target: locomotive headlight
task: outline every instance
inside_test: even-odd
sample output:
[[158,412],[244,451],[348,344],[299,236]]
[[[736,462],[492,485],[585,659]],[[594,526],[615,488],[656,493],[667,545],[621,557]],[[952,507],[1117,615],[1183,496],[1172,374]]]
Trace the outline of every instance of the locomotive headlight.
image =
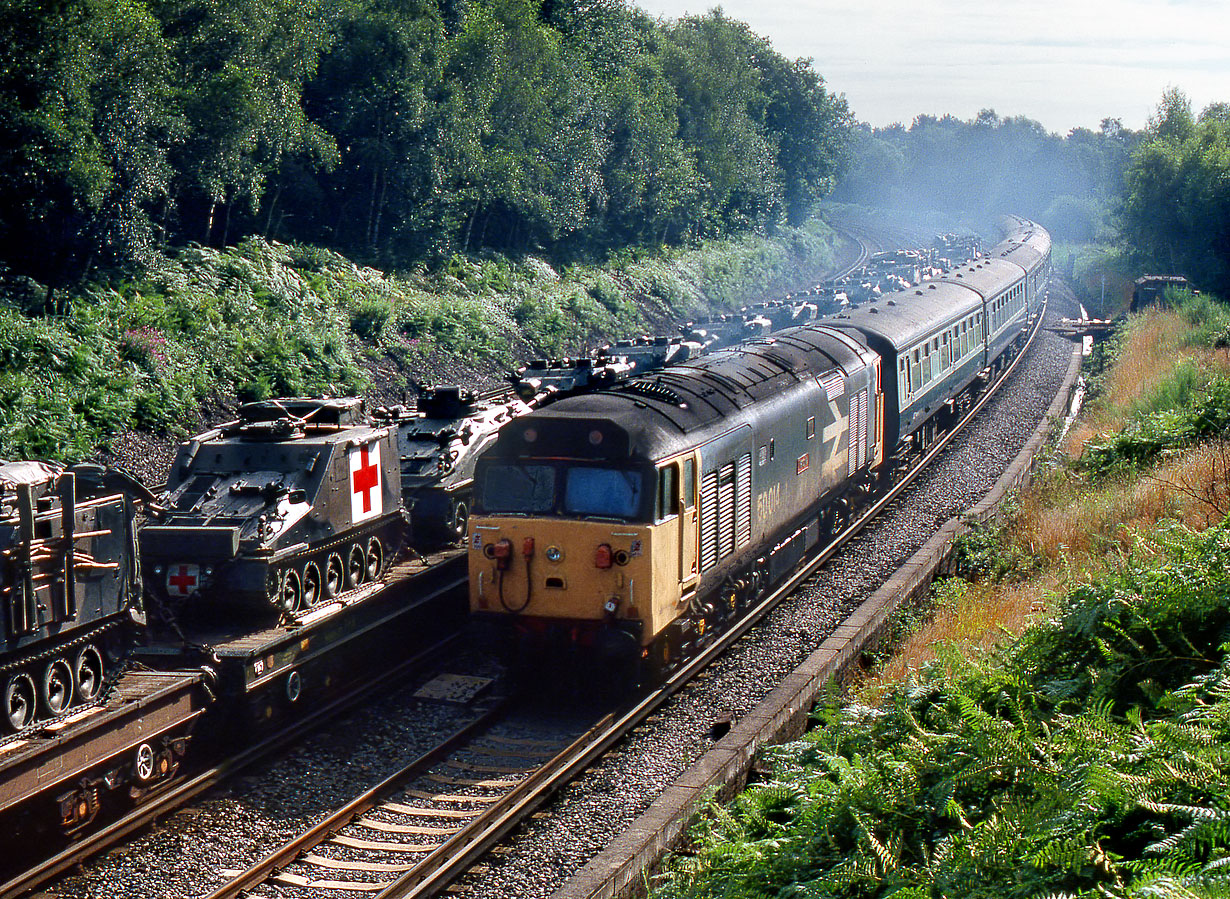
[[555,563],[561,562],[563,555],[562,550],[558,547],[553,545],[546,548],[545,555],[548,561]]
[[153,570],[155,575],[161,575],[164,571],[163,566],[159,565],[155,566]]

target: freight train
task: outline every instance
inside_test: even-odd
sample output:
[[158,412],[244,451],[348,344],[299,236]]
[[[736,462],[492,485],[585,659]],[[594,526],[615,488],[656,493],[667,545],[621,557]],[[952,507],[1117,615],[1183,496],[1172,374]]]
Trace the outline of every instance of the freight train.
[[581,654],[611,664],[667,669],[739,614],[844,524],[851,508],[922,450],[967,405],[972,392],[1022,344],[1027,325],[1041,310],[1050,264],[1050,237],[1040,226],[1014,218],[1007,237],[990,252],[904,291],[891,293],[827,319],[789,329],[587,394],[566,398],[508,423],[475,468],[475,505],[467,538],[472,621],[493,640],[533,659]]

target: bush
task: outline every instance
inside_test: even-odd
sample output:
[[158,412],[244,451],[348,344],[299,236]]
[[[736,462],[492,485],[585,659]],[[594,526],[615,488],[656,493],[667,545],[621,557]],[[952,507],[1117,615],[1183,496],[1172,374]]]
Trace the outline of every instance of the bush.
[[1230,580],[1230,531],[1224,525],[1199,535],[1176,527],[1161,532],[1109,576],[1068,593],[1055,619],[1035,626],[999,652],[974,658],[954,647],[877,707],[831,705],[818,714],[820,725],[804,739],[770,751],[772,781],[751,787],[728,808],[716,808],[692,829],[690,850],[669,860],[657,897],[967,897],[1010,899],[1044,896],[1119,897],[1226,895],[1230,852]]

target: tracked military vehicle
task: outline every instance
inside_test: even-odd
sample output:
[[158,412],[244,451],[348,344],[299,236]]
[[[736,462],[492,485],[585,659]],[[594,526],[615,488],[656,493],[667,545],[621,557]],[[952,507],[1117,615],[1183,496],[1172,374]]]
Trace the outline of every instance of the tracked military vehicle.
[[134,532],[133,498],[121,491],[95,465],[69,470],[40,461],[0,462],[0,603],[4,626],[0,638],[0,688],[4,700],[0,725],[13,732],[101,698],[106,682],[116,674],[131,636],[130,626],[143,622]]
[[396,427],[403,504],[410,517],[413,544],[417,547],[429,547],[457,541],[464,537],[468,520],[475,462],[478,455],[494,441],[500,427],[508,421],[529,411],[529,406],[517,399],[483,401],[472,392],[453,385],[421,389],[414,411],[399,407],[377,410],[375,420]]
[[361,398],[273,400],[242,405],[239,419],[191,439],[180,446],[162,502],[161,520],[140,530],[140,547],[147,592],[176,614],[209,614],[219,604],[259,613],[293,616],[379,579],[403,548],[406,523],[401,504],[401,477],[395,428],[372,426]]

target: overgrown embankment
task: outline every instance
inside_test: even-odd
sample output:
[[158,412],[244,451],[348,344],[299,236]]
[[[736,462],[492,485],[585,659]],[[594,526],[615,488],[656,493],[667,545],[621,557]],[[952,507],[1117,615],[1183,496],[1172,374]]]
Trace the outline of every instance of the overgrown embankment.
[[1089,412],[1065,442],[1068,450],[997,526],[973,532],[958,548],[966,576],[937,586],[935,620],[909,638],[876,680],[818,713],[818,725],[806,738],[770,754],[772,776],[697,825],[690,851],[673,859],[659,897],[859,897],[1209,896],[1230,893],[1230,544],[1230,392],[1230,362],[1221,339],[1230,311],[1208,298],[1185,298],[1177,309],[1134,318],[1095,361]]
[[392,275],[357,265],[330,251],[251,240],[224,252],[192,247],[158,263],[138,280],[93,286],[73,296],[67,316],[34,318],[0,301],[0,458],[85,459],[106,448],[114,435],[133,429],[179,436],[199,422],[201,404],[221,405],[278,395],[360,393],[389,399],[415,383],[495,378],[529,356],[558,354],[588,344],[638,334],[712,311],[726,310],[806,281],[832,264],[835,235],[817,221],[773,238],[749,237],[712,243],[698,249],[622,258],[605,267],[571,267],[559,273],[540,259],[456,258],[439,272]]

